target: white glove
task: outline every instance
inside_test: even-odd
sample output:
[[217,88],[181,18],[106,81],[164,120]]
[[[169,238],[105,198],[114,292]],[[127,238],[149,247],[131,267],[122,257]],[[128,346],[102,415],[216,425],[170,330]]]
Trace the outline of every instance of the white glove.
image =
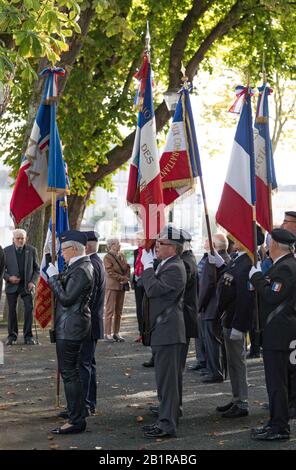
[[243,337],[243,333],[241,331],[237,330],[234,328],[232,328],[230,334],[230,339],[233,340],[241,340]]
[[249,279],[251,279],[254,274],[258,272],[262,272],[261,269],[261,263],[259,260],[256,265],[257,266],[252,266],[252,268],[250,270],[249,275]]
[[144,249],[142,253],[141,261],[143,265],[144,269],[144,270],[148,268],[153,268],[153,261],[154,259],[152,250],[150,250],[147,252],[148,251]]
[[51,263],[49,263],[49,265],[46,271],[46,275],[47,274],[49,278],[53,276],[58,275],[59,273],[58,269]]
[[209,264],[216,265],[217,268],[219,268],[225,264],[224,259],[220,256],[216,250],[214,250],[214,255],[213,255],[210,253],[208,253],[208,256]]

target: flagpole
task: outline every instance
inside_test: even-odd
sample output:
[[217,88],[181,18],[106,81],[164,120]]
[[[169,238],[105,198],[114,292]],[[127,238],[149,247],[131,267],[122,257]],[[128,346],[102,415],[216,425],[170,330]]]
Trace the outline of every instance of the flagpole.
[[[199,174],[200,183],[202,196],[203,201],[205,218],[209,244],[211,254],[214,255],[214,249],[212,236],[211,231],[209,215],[206,196],[204,183],[202,174]],[[187,89],[188,91],[189,86],[188,82],[188,78],[186,75],[186,70],[182,62],[181,73],[182,71],[182,78],[181,78],[183,85],[183,87]],[[192,151],[195,152],[194,145]],[[216,277],[216,270],[215,272],[215,279]],[[196,155],[195,157],[195,162],[196,160]]]
[[[272,230],[273,228],[273,218],[272,199],[272,183],[270,180],[268,183],[268,192],[269,208],[270,226]],[[263,52],[262,69],[263,86],[267,84],[266,70],[265,65],[265,52]],[[265,140],[265,147],[266,145],[266,138]],[[267,116],[267,119],[269,119],[269,116]],[[268,120],[266,124],[268,125]],[[270,164],[270,162],[267,163]],[[269,128],[268,131],[269,133]]]
[[[255,202],[252,206],[252,215],[253,237],[253,264],[256,268],[258,262],[257,239],[257,228],[256,205],[256,198]],[[258,295],[255,291],[255,306],[256,328],[256,332],[259,333],[260,329],[259,318],[259,314]],[[253,176],[253,182],[255,190],[256,195],[256,180],[255,167],[253,175],[251,170],[251,177]],[[248,94],[250,89],[250,77],[249,72],[247,78],[247,82]],[[252,133],[251,140],[253,137],[253,131],[252,122],[250,122],[250,132]],[[253,156],[254,168],[255,166],[255,160],[254,147],[253,149]],[[251,186],[252,188],[252,181]]]
[[[52,236],[52,244],[51,248],[52,254],[52,264],[55,265],[56,259],[56,191],[53,190],[51,194],[51,210],[52,230],[51,229]],[[56,407],[59,408],[60,406],[60,372],[59,367],[57,364],[56,373]],[[52,306],[51,325],[51,331],[54,332],[55,330],[55,309],[54,294],[52,290],[51,295]]]

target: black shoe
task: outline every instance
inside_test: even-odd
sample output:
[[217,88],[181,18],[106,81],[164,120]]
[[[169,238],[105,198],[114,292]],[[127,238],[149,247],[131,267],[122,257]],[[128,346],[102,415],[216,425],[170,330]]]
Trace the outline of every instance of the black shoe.
[[223,378],[224,377],[215,377],[217,378],[209,376],[207,377],[205,377],[202,381],[202,383],[209,384],[220,383],[224,381]]
[[149,361],[145,361],[142,365],[145,367],[154,367],[154,361],[153,356]]
[[158,406],[153,405],[149,407],[149,411],[155,416],[158,416],[159,414],[159,406]]
[[6,346],[10,346],[14,344],[16,341],[15,339],[11,338],[7,338],[6,342],[5,343]]
[[255,440],[273,441],[278,440],[285,440],[289,439],[290,436],[288,432],[276,432],[269,428],[264,432],[251,435],[251,438]]
[[153,430],[157,425],[157,423],[154,423],[150,425],[146,425],[142,426],[142,430],[145,432]]
[[69,414],[67,410],[63,410],[65,411],[61,411],[60,414],[59,412],[57,416],[60,418],[65,419],[69,419]]
[[222,413],[222,417],[225,418],[235,418],[248,416],[248,413],[249,415],[248,409],[245,409],[238,407],[235,403],[229,410]]
[[271,429],[270,425],[267,424],[267,425],[259,427],[253,428],[251,428],[251,436],[260,434],[265,433],[270,429]]
[[224,412],[229,410],[234,404],[235,403],[231,402],[223,406],[218,406],[216,407],[216,411],[220,412]]
[[157,426],[156,426],[150,431],[148,431],[144,433],[144,437],[147,438],[151,439],[156,438],[172,437],[176,437],[176,435],[175,434],[171,434],[164,431]]
[[85,423],[81,425],[77,425],[73,424],[72,425],[68,427],[63,429],[64,428],[59,427],[52,430],[51,431],[52,434],[74,434],[84,432],[86,428],[86,423]]
[[189,365],[187,369],[188,370],[193,371],[197,371],[203,369],[205,369],[206,365],[204,364],[198,364],[194,365]]
[[32,338],[28,338],[24,340],[24,344],[29,345],[34,345],[36,344],[35,340],[31,337]]

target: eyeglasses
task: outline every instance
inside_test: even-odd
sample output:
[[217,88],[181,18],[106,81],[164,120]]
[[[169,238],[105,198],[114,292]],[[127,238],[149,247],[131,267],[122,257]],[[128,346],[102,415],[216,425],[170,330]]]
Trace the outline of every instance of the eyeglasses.
[[158,241],[156,242],[160,245],[163,245],[166,246],[164,245],[171,246],[173,245],[171,243],[161,242],[163,241]]
[[24,240],[24,237],[15,237],[16,240]]
[[296,223],[296,220],[289,220],[285,219],[284,218],[283,223]]
[[66,247],[62,247],[61,251],[64,251],[70,248],[73,248],[72,244],[71,246]]

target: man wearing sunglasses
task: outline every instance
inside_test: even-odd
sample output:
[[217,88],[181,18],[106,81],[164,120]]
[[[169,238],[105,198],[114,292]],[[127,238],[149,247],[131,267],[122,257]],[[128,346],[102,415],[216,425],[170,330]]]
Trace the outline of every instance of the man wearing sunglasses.
[[155,272],[153,266],[154,256],[151,250],[148,252],[144,249],[141,260],[144,268],[142,276],[149,312],[149,327],[151,334],[151,345],[154,358],[156,380],[159,403],[157,423],[144,427],[144,437],[149,438],[176,437],[178,421],[180,414],[180,408],[182,389],[182,349],[186,343],[186,339],[183,308],[183,298],[186,282],[186,272],[184,264],[180,256],[183,250],[183,238],[180,230],[170,226],[164,229],[156,243],[156,254],[160,262]]

